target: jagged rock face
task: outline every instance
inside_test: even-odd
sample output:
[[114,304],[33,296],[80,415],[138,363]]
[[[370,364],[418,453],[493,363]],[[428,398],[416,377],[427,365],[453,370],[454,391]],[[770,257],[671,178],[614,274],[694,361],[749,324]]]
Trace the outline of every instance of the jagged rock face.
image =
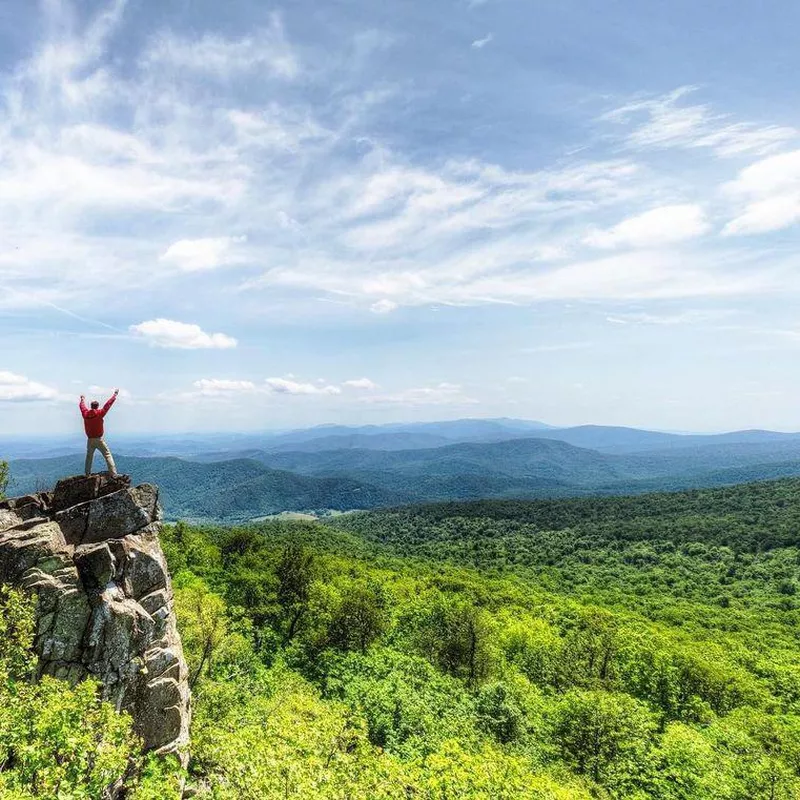
[[129,478],[94,475],[89,478],[75,477],[59,482],[52,493],[42,493],[0,502],[0,582],[22,587],[37,596],[37,628],[35,644],[41,672],[75,682],[92,675],[102,683],[105,698],[113,702],[118,710],[129,712],[148,750],[179,753],[185,762],[190,712],[187,669],[174,616],[171,583],[158,537],[161,515],[157,489],[149,484],[131,488]]

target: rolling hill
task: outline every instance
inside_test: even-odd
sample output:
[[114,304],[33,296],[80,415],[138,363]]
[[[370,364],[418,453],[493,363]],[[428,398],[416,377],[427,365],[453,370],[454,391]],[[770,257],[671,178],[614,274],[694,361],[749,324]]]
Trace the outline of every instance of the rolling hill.
[[[118,468],[131,476],[134,482],[151,482],[160,486],[162,503],[167,518],[214,519],[233,521],[269,515],[288,510],[307,510],[367,508],[410,501],[413,497],[368,486],[348,478],[315,478],[269,468],[255,461],[242,459],[212,464],[201,464],[173,458],[138,458],[121,456],[117,460]],[[83,459],[79,456],[68,456],[53,459],[19,460],[11,462],[12,481],[9,487],[9,493],[20,494],[51,487],[61,476],[82,473]]]
[[[499,442],[454,444],[423,449],[391,450],[351,449],[283,452],[243,451],[249,457],[203,461],[164,457],[118,457],[118,466],[136,480],[159,483],[167,516],[237,521],[287,511],[356,510],[411,503],[488,498],[529,498],[631,493],[709,487],[800,475],[800,442],[790,439],[750,443],[736,442],[618,454],[577,447],[551,438],[525,438]],[[17,494],[48,487],[60,477],[81,471],[81,455],[11,461],[12,491]]]

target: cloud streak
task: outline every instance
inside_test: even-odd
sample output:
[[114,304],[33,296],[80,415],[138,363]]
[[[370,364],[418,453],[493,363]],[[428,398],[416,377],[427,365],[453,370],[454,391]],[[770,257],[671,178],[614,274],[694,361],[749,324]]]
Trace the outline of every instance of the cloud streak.
[[266,70],[284,79],[294,79],[301,73],[301,66],[298,56],[286,38],[281,18],[277,13],[272,13],[269,26],[251,35],[233,40],[214,34],[207,34],[195,39],[178,36],[172,33],[164,33],[154,39],[142,57],[142,66],[149,70],[153,69],[188,70],[212,79],[229,79],[237,75]]
[[274,394],[283,395],[311,396],[312,395],[337,395],[341,394],[341,388],[331,385],[317,385],[309,383],[305,383],[285,378],[268,378],[265,382],[266,387]]
[[381,404],[411,407],[422,406],[465,406],[478,404],[478,400],[465,394],[460,385],[443,382],[436,385],[406,389],[395,393],[368,396],[361,398],[362,402],[373,404]]
[[714,111],[710,105],[684,102],[695,91],[697,87],[685,86],[661,96],[637,99],[607,113],[601,118],[630,128],[625,138],[628,146],[635,149],[661,149],[666,148],[709,149],[720,157],[732,157],[744,155],[765,155],[783,147],[800,136],[800,131],[792,127],[736,121],[729,116]]
[[599,230],[591,232],[586,238],[586,244],[600,248],[632,247],[637,248],[657,248],[696,238],[709,231],[710,226],[701,207],[690,204],[658,207],[624,220],[608,230]]

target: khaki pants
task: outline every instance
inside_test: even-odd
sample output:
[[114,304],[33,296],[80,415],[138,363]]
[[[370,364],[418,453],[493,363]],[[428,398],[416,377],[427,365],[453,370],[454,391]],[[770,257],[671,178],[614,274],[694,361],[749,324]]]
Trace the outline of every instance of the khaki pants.
[[99,450],[106,462],[108,469],[112,476],[117,474],[115,463],[111,452],[103,438],[88,438],[85,466],[85,474],[87,477],[91,474],[93,461],[95,450]]

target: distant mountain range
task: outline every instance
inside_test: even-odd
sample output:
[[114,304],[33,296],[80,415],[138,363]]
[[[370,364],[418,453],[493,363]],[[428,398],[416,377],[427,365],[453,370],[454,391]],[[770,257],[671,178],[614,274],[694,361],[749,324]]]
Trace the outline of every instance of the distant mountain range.
[[[137,480],[158,483],[167,515],[172,518],[241,520],[288,511],[344,510],[456,499],[553,497],[692,488],[800,475],[800,435],[760,431],[745,431],[709,436],[670,434],[626,428],[591,426],[561,429],[511,420],[467,420],[416,425],[345,428],[330,426],[266,437],[237,437],[234,450],[223,450],[226,441],[222,435],[206,442],[212,448],[202,452],[199,441],[185,440],[192,448],[184,457],[119,455],[117,464]],[[76,454],[52,459],[11,459],[12,493],[23,493],[51,485],[59,477],[81,471],[82,457]],[[478,439],[452,443],[451,436]]]
[[[531,435],[533,431],[550,430],[554,428],[541,422],[500,418],[496,419],[471,419],[421,423],[356,426],[326,425],[286,432],[226,433],[200,433],[173,435],[153,434],[145,437],[127,434],[114,434],[113,441],[116,450],[132,456],[151,456],[204,457],[213,452],[223,459],[232,457],[232,453],[245,453],[256,450],[312,450],[341,449],[348,446],[371,449],[401,449],[433,447],[467,441],[498,441]],[[72,435],[64,437],[0,437],[0,458],[51,458],[76,452],[83,447],[82,431],[78,428]]]
[[[497,442],[532,437],[562,441],[572,445],[610,453],[632,453],[651,450],[694,447],[711,444],[789,443],[800,440],[800,433],[784,433],[762,430],[750,430],[707,435],[669,433],[625,427],[589,425],[561,428],[536,421],[501,418],[497,419],[468,419],[436,422],[357,426],[325,425],[288,432],[224,433],[204,433],[175,435],[153,434],[146,437],[112,433],[112,443],[116,451],[132,456],[147,457],[171,456],[204,461],[247,457],[264,452],[319,452],[344,449],[391,450],[427,449],[461,443]],[[77,452],[83,448],[82,432],[76,431],[72,436],[59,438],[0,437],[0,457],[8,459],[31,458],[52,458]]]
[[[134,483],[149,482],[159,486],[166,516],[171,519],[243,520],[279,513],[286,510],[346,510],[356,508],[367,508],[406,503],[409,497],[367,486],[348,478],[310,477],[270,468],[254,460],[239,459],[209,464],[191,462],[172,457],[144,458],[121,456],[116,458],[118,469],[132,477]],[[17,495],[49,488],[62,476],[82,473],[83,461],[82,456],[74,455],[47,459],[11,461],[11,482],[7,492]]]

